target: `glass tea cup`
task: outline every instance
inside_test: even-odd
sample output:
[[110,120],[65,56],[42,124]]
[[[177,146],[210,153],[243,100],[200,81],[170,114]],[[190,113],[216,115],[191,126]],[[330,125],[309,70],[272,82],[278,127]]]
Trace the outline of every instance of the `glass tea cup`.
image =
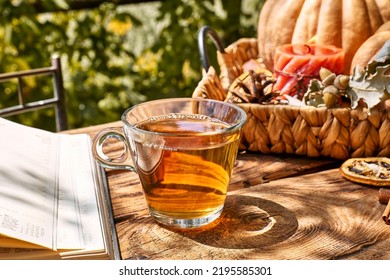
[[[107,128],[100,131],[93,140],[92,151],[95,158],[99,164],[106,168],[131,170],[138,174],[149,211],[150,215],[158,222],[165,225],[183,228],[193,228],[208,224],[219,217],[223,208],[234,164],[238,151],[242,128],[246,120],[246,113],[236,105],[215,100],[186,98],[173,98],[145,102],[128,109],[122,115],[123,128]],[[122,156],[112,157],[104,153],[104,144],[109,138],[114,138],[122,142],[125,148]]]

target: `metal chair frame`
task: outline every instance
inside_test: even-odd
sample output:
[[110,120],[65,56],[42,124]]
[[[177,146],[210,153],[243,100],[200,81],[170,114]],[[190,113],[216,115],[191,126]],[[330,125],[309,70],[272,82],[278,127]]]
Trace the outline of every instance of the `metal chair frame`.
[[[39,109],[50,107],[55,107],[56,121],[56,125],[57,131],[60,131],[68,129],[68,124],[65,100],[65,93],[63,83],[63,79],[60,58],[58,55],[52,56],[51,67],[38,68],[29,70],[6,73],[0,74],[0,82],[3,82],[18,78],[18,94],[19,104],[17,105],[0,109],[0,116],[5,117],[20,114]],[[23,86],[22,78],[30,76],[44,76],[51,75],[53,80],[53,85],[54,93],[52,98],[45,99],[33,102],[25,103],[22,92]]]

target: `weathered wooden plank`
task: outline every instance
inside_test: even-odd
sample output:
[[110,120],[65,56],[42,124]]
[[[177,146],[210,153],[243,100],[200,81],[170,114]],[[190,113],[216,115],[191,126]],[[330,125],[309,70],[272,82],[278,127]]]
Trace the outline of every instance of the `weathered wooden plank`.
[[293,176],[318,170],[322,170],[340,166],[341,162],[332,159],[324,158],[310,158],[298,156],[274,155],[269,155],[249,153],[247,154],[242,154],[238,156],[231,180],[229,191],[237,189],[256,185],[262,183],[286,177]]
[[[390,230],[380,218],[385,206],[377,201],[377,189],[349,182],[340,176],[336,169],[301,176],[282,179],[251,187],[230,192],[226,204],[222,217],[216,222],[204,228],[192,230],[180,230],[159,226],[149,216],[141,195],[140,185],[131,186],[131,198],[124,196],[122,201],[114,200],[116,208],[124,207],[130,214],[116,224],[123,258],[128,259],[332,259],[353,258],[364,259],[368,258],[385,259],[390,255],[380,251],[376,244],[387,244],[390,237]],[[370,247],[374,248],[371,253]]]

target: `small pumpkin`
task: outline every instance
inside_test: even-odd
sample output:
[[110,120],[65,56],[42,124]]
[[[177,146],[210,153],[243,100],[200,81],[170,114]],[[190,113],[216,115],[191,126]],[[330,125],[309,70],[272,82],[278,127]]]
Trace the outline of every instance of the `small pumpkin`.
[[368,38],[359,48],[355,54],[351,63],[351,69],[357,67],[361,70],[365,66],[371,61],[372,61],[375,56],[385,43],[386,41],[390,39],[390,20],[381,26],[375,33],[375,34]]
[[275,49],[278,46],[289,43],[298,44],[306,43],[315,36],[317,44],[328,44],[343,48],[345,52],[345,60],[344,71],[346,74],[350,73],[351,63],[354,55],[358,49],[369,37],[373,35],[382,24],[390,20],[390,0],[267,0],[260,11],[258,23],[258,42],[259,56],[264,59],[264,62],[269,69],[273,69],[273,61]]

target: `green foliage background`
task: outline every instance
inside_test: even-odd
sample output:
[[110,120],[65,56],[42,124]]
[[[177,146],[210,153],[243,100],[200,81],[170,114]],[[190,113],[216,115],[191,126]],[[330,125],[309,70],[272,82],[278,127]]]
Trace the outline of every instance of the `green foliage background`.
[[[197,33],[204,24],[213,27],[221,37],[226,46],[242,37],[257,37],[257,17],[263,3],[261,0],[170,0],[136,4],[116,5],[114,1],[103,2],[98,8],[71,11],[66,0],[43,1],[33,0],[0,1],[0,72],[8,72],[50,65],[51,56],[56,53],[61,56],[70,128],[75,128],[118,120],[123,111],[130,106],[144,101],[163,98],[191,96],[192,92],[201,78],[201,66],[197,43]],[[16,118],[17,121],[54,131],[54,125],[48,120],[53,118],[53,111],[49,110]],[[50,85],[31,80],[25,82],[31,88],[24,94],[29,95],[35,93],[45,96],[50,94]],[[6,106],[16,101],[14,92],[1,86],[0,91],[0,107]],[[208,47],[212,64],[216,66],[215,49],[210,40]],[[47,12],[40,12],[35,8],[38,1]]]

